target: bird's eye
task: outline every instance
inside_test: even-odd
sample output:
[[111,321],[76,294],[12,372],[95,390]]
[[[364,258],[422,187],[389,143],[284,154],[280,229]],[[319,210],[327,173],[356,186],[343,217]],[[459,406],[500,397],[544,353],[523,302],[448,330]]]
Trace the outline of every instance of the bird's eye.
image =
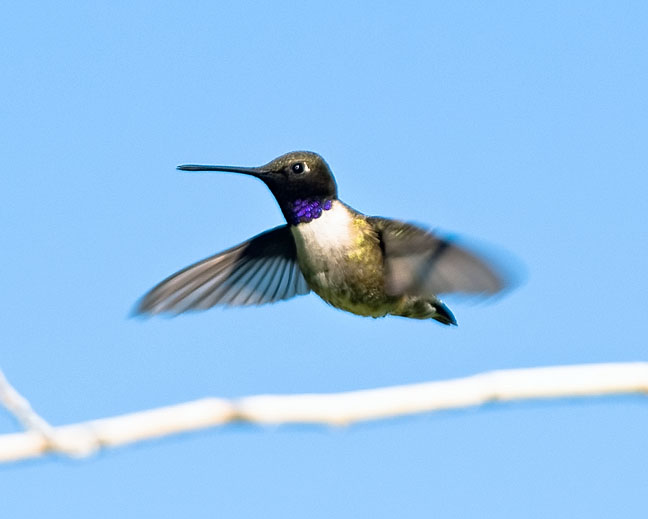
[[291,166],[292,172],[296,174],[300,174],[306,172],[308,169],[304,162],[298,162],[296,163],[295,163]]

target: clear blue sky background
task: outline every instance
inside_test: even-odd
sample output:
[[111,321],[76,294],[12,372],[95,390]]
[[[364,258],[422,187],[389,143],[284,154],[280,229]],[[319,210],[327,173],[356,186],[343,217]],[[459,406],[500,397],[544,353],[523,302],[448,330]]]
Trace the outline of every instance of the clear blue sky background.
[[[130,412],[211,395],[337,391],[463,376],[491,369],[589,362],[646,360],[648,69],[648,9],[644,2],[474,2],[259,3],[197,2],[12,3],[0,18],[0,145],[2,149],[0,367],[48,421],[60,424]],[[646,517],[648,403],[638,397],[510,404],[378,422],[344,429],[235,426],[114,450],[80,462],[52,458],[0,467],[2,517],[507,517]],[[529,281],[512,295],[491,305],[454,305],[459,328],[401,319],[364,319],[333,310],[313,295],[266,307],[212,311],[173,319],[129,320],[131,306],[147,289],[175,270],[282,222],[280,211],[262,183],[241,176],[181,174],[174,166],[186,162],[257,165],[294,148],[323,153],[336,174],[341,198],[363,212],[417,221],[503,246],[527,264]],[[0,432],[20,430],[9,414],[0,412]]]

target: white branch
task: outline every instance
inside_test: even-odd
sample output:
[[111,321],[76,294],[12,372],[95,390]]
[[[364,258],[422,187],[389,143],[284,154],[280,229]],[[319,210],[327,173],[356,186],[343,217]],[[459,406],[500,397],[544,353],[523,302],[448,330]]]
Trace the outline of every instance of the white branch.
[[50,427],[9,384],[4,377],[0,377],[0,400],[28,428],[27,432],[0,435],[0,463],[36,457],[52,452],[75,456],[86,456],[102,448],[119,446],[144,440],[235,422],[246,422],[258,424],[279,424],[304,423],[330,425],[346,425],[355,422],[449,409],[454,409],[480,405],[486,402],[641,393],[648,393],[648,362],[633,362],[549,367],[493,371],[459,379],[328,394],[272,395],[251,396],[233,400],[210,398],[124,415],[57,427]]
[[18,392],[9,382],[0,369],[0,403],[11,412],[26,429],[39,432],[41,435],[50,439],[53,438],[54,430],[51,425],[34,411],[27,399],[22,396]]

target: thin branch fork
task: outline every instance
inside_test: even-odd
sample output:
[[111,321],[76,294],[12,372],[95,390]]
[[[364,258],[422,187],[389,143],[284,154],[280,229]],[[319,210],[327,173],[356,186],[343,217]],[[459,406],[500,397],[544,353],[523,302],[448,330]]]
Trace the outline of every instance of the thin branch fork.
[[630,362],[547,367],[492,371],[458,379],[327,394],[265,395],[250,396],[237,399],[209,398],[139,412],[74,424],[54,427],[34,412],[28,402],[14,389],[0,371],[0,401],[26,428],[26,432],[0,435],[0,463],[37,457],[52,453],[76,457],[87,456],[103,448],[115,447],[145,440],[237,422],[247,422],[255,424],[316,424],[337,426],[406,415],[482,405],[489,402],[625,394],[648,393],[648,362]]

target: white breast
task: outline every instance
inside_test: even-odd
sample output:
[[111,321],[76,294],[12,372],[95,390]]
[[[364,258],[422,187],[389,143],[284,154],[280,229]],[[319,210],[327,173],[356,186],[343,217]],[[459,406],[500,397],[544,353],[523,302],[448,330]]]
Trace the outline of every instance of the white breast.
[[[372,255],[371,245],[366,243],[362,223],[354,217],[354,213],[347,206],[336,200],[329,211],[323,211],[321,217],[310,222],[291,227],[297,249],[298,262],[309,285],[320,297],[335,307],[361,315],[377,317],[385,315],[389,310],[381,301],[370,301],[358,300],[358,295],[366,293],[375,297],[377,293],[375,278],[369,280],[369,286],[364,287],[364,280],[358,278],[355,273],[359,265],[358,254],[366,253],[368,258]],[[359,268],[369,273],[374,271],[373,265],[368,264]]]
[[331,210],[323,211],[320,217],[310,222],[292,226],[291,229],[297,245],[298,254],[308,251],[307,256],[317,256],[321,254],[328,255],[346,251],[353,245],[353,215],[345,205],[336,200],[332,202]]

